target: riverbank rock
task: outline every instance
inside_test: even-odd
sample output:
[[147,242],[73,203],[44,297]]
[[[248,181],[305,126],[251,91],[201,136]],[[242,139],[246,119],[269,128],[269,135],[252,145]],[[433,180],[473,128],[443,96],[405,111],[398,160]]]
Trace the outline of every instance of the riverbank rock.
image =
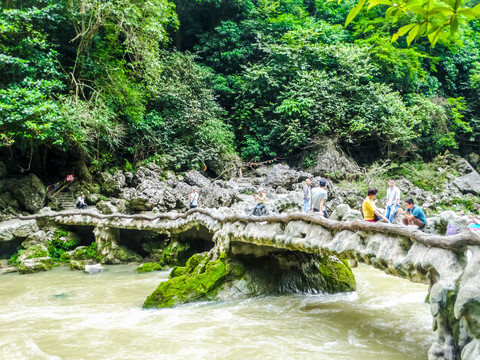
[[85,265],[85,267],[84,272],[90,274],[96,274],[104,271],[106,269],[100,264],[95,264],[93,265]]
[[51,269],[53,265],[53,260],[49,257],[38,257],[34,258],[29,258],[22,261],[18,267],[18,272],[21,274],[26,274],[39,272],[43,271],[47,271]]
[[8,220],[10,221],[0,222],[0,257],[6,258],[10,258],[27,238],[33,234],[39,231],[37,224],[34,220],[23,221],[19,220]]

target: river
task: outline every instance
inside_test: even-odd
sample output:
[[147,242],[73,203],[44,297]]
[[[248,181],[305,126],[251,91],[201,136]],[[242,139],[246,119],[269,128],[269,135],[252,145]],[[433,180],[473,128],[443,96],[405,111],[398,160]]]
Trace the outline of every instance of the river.
[[390,276],[363,264],[354,270],[357,281],[357,292],[333,295],[294,295],[260,298],[224,303],[197,303],[170,309],[154,310],[141,310],[142,303],[160,282],[168,278],[168,272],[136,274],[134,266],[106,266],[106,271],[93,276],[63,268],[56,268],[48,272],[28,275],[8,274],[0,276],[0,359],[19,360],[66,359],[70,360],[135,359],[330,359],[386,360],[426,359],[428,349],[434,338],[429,307],[424,302],[428,287]]

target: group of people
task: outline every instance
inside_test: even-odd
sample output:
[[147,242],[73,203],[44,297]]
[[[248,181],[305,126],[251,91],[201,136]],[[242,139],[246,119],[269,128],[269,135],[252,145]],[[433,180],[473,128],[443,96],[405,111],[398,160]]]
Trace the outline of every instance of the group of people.
[[403,215],[403,225],[414,225],[421,229],[426,225],[426,216],[423,210],[419,206],[415,205],[414,200],[410,198],[404,201],[406,210],[400,209],[400,189],[395,184],[395,179],[390,179],[387,191],[385,213],[383,214],[382,210],[376,207],[374,201],[378,193],[378,189],[374,187],[368,189],[367,196],[362,205],[362,212],[365,221],[372,222],[383,221],[389,223],[393,223],[394,217],[397,212]]
[[[413,199],[409,199],[405,200],[405,206],[406,210],[400,209],[400,189],[395,184],[395,179],[390,179],[388,183],[389,186],[387,190],[385,212],[375,206],[374,201],[378,193],[378,189],[374,187],[368,189],[367,196],[362,205],[362,213],[365,221],[372,222],[383,221],[388,223],[392,223],[397,212],[403,215],[403,221],[404,225],[414,225],[421,229],[426,225],[426,217],[424,212],[420,207],[415,204]],[[311,179],[307,178],[304,183],[303,188],[303,212],[311,211],[318,212],[327,219],[329,217],[325,208],[325,201],[327,198],[327,190],[325,189],[327,182],[325,179],[321,179],[312,190],[311,186]]]

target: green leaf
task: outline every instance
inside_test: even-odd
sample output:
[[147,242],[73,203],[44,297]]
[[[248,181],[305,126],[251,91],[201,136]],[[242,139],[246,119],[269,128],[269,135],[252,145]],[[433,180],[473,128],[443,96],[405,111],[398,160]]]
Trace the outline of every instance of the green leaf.
[[435,7],[426,14],[430,15],[434,15],[438,14],[449,15],[455,12],[451,9],[452,8],[441,6],[437,6],[439,7]]
[[457,10],[458,15],[459,14],[465,15],[469,21],[474,19],[476,18],[480,18],[480,12],[475,12],[471,9],[467,8],[464,8]]
[[447,4],[452,8],[455,8],[456,0],[443,0],[441,1]]
[[434,32],[429,35],[429,39],[431,44],[432,49],[438,41],[439,39],[440,34],[444,27],[442,27],[444,26],[440,27]]
[[409,24],[402,27],[397,31],[397,33],[399,36],[403,36],[404,35],[408,32],[414,27],[418,25],[415,23],[412,24]]
[[407,45],[410,46],[410,43],[414,40],[417,35],[418,31],[420,27],[420,25],[418,24],[413,24],[415,25],[410,31],[408,35],[406,41],[407,39]]
[[450,27],[450,31],[451,35],[454,35],[458,30],[458,16],[453,14]]
[[357,5],[353,8],[351,10],[348,15],[345,23],[345,27],[357,16],[361,9],[364,5],[366,1],[367,0],[360,0]]
[[390,0],[372,0],[368,2],[368,5],[367,10],[368,10],[375,6],[380,5],[392,5],[392,1]]
[[414,6],[408,6],[407,9],[412,12],[423,16],[426,16],[427,12],[426,11],[423,7],[416,5]]

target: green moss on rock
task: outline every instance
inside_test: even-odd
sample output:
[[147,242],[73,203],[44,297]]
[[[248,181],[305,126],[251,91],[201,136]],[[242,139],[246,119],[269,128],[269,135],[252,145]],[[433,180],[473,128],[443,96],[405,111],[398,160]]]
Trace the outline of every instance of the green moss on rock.
[[157,308],[170,307],[177,304],[187,303],[192,301],[205,300],[210,300],[214,298],[227,276],[227,266],[224,259],[212,261],[208,261],[208,253],[196,254],[189,259],[184,271],[176,270],[176,274],[183,274],[171,278],[167,281],[161,283],[158,287],[147,299],[144,304],[144,308]]
[[356,283],[355,278],[353,274],[349,265],[348,260],[340,260],[336,258],[332,258],[329,256],[324,256],[321,263],[319,264],[318,269],[322,275],[325,281],[325,291],[329,293],[353,291],[356,287]]
[[145,273],[155,271],[159,271],[164,270],[164,267],[158,263],[148,262],[149,263],[144,263],[139,265],[137,268],[137,273]]

